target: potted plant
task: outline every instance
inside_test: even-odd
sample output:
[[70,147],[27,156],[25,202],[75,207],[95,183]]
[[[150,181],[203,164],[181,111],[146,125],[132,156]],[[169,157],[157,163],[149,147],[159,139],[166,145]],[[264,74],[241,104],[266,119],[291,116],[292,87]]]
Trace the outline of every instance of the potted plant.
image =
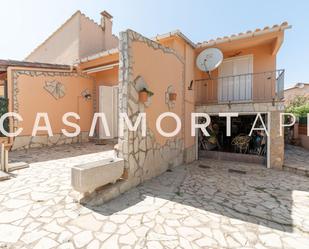
[[169,100],[172,101],[176,101],[177,93],[169,93]]
[[140,91],[139,92],[139,102],[144,103],[148,100],[148,97],[151,97],[153,94],[154,93],[145,88],[144,88]]

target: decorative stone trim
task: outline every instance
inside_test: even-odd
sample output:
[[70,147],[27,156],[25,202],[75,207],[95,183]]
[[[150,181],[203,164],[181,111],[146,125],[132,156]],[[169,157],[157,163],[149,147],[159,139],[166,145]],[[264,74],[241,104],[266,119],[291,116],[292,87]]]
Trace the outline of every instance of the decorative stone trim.
[[[119,63],[119,81],[120,97],[119,101],[120,105],[120,112],[126,112],[131,120],[135,121],[139,112],[144,112],[144,106],[138,103],[138,88],[136,82],[133,78],[133,57],[131,53],[132,49],[132,42],[134,41],[143,42],[155,50],[161,49],[165,53],[169,53],[175,55],[178,60],[184,65],[184,61],[182,57],[174,50],[163,46],[131,30],[126,30],[128,31],[120,33]],[[131,153],[135,154],[139,152],[132,150],[131,145],[132,139],[136,141],[133,143],[138,143],[136,140],[138,136],[127,130],[124,130],[124,137],[119,138],[120,150],[125,160],[125,167],[128,168],[130,164],[128,163]],[[183,69],[182,77],[183,89],[183,98],[184,96],[184,67]],[[182,141],[184,137],[184,129],[182,131]],[[152,132],[148,130],[147,138]],[[182,119],[184,119],[184,105],[183,108],[183,112]],[[154,136],[150,136],[151,139],[154,140]],[[143,162],[144,155],[141,155],[142,160]],[[141,161],[138,156],[137,161]]]
[[53,81],[47,81],[45,82],[45,86],[43,88],[49,93],[57,100],[64,97],[65,95],[65,88],[63,84],[62,83],[55,80],[51,80]]
[[167,47],[164,46],[159,43],[152,40],[143,36],[140,34],[132,30],[128,29],[127,31],[121,33],[127,33],[128,35],[127,41],[130,43],[130,42],[134,41],[138,41],[146,43],[148,46],[156,50],[160,49],[161,50],[165,53],[169,53],[175,55],[184,65],[185,61],[184,58],[175,51],[174,49]]
[[95,82],[93,78],[87,75],[74,72],[53,71],[32,70],[24,69],[23,70],[19,69],[13,69],[12,72],[12,79],[13,85],[12,89],[13,103],[13,111],[17,113],[19,112],[18,94],[19,92],[18,84],[18,80],[19,76],[23,75],[27,75],[33,77],[45,76],[48,77],[57,77],[61,76],[63,77],[67,76],[74,77],[79,77],[91,79],[93,83],[95,89]]
[[170,110],[174,108],[175,106],[175,101],[171,101],[170,98],[170,93],[174,93],[175,91],[173,85],[172,85],[168,86],[168,87],[165,93],[165,102],[167,105],[169,109]]
[[[98,192],[94,192],[89,196],[85,196],[79,199],[82,203],[87,203],[87,205],[99,205],[113,198],[146,180],[163,173],[169,168],[182,164],[184,161],[184,128],[179,138],[167,140],[165,144],[162,145],[157,142],[153,133],[148,127],[146,137],[142,137],[141,127],[135,132],[130,131],[125,127],[123,136],[118,138],[119,157],[124,158],[124,166],[128,176],[126,180],[120,180],[115,184],[106,186]],[[145,43],[150,47],[156,50],[160,50],[164,53],[174,54],[183,66],[182,75],[182,95],[184,100],[184,90],[185,86],[184,77],[184,61],[182,57],[176,53],[173,49],[167,48],[131,30],[120,33],[119,52],[119,112],[128,114],[129,119],[135,122],[139,113],[145,111],[145,105],[138,102],[138,97],[139,87],[138,80],[133,78],[133,69],[132,42],[136,41]],[[184,120],[184,102],[183,104],[182,123]]]
[[[12,111],[16,113],[19,113],[19,109],[18,94],[19,94],[18,81],[19,76],[23,75],[27,75],[33,77],[45,76],[46,77],[79,77],[87,79],[91,79],[93,83],[93,96],[95,96],[96,91],[95,86],[96,86],[94,78],[88,75],[79,73],[78,72],[58,71],[39,70],[31,69],[12,69],[12,103]],[[18,122],[15,118],[11,118],[12,124],[13,129],[14,129],[18,126]],[[95,99],[94,97],[93,104],[93,110],[95,113],[96,109]],[[15,144],[15,140],[18,138],[14,138],[14,142]]]
[[13,145],[11,149],[12,151],[17,150],[22,150],[32,148],[37,148],[49,146],[54,146],[58,145],[75,143],[82,142],[88,142],[89,140],[89,133],[87,132],[81,132],[80,135],[72,138],[67,137],[62,134],[54,134],[51,138],[47,135],[35,136],[34,137],[30,136],[19,136],[15,137]]

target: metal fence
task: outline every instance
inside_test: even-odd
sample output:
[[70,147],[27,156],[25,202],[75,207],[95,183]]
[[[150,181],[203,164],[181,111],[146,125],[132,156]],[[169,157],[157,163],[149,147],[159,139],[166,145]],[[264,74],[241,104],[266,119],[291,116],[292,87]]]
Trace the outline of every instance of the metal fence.
[[299,124],[302,125],[307,125],[307,123],[308,121],[306,116],[302,117],[299,117]]
[[199,79],[194,82],[196,104],[220,103],[235,102],[266,101],[282,100],[284,96],[284,70],[277,70],[273,71],[256,73],[233,75],[207,79]]

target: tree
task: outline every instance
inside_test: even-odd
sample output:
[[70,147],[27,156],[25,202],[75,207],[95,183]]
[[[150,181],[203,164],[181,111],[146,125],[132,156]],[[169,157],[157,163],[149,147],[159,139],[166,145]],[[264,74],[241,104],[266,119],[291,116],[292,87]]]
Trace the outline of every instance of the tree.
[[300,117],[306,117],[309,112],[309,97],[305,96],[296,96],[293,100],[289,102],[288,106],[287,106],[285,111],[289,113],[293,113],[295,116]]

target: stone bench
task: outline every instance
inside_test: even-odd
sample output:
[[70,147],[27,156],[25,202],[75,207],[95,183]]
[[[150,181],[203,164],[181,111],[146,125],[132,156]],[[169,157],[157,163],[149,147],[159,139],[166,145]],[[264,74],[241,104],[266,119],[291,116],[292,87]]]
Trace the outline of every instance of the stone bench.
[[112,158],[108,158],[93,162],[84,163],[80,165],[73,166],[71,169],[71,184],[73,189],[81,193],[91,193],[96,189],[110,183],[115,183],[119,179],[120,179],[124,171],[124,163],[123,159],[118,158],[114,159]]

